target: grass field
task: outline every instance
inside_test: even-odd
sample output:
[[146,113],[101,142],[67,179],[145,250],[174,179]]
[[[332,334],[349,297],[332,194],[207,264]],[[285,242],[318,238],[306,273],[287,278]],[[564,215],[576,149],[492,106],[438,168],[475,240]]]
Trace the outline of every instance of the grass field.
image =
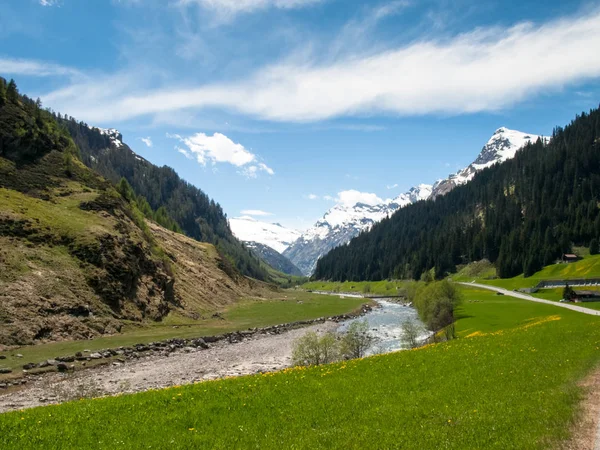
[[398,295],[398,289],[400,289],[404,286],[405,282],[401,281],[385,281],[369,282],[328,282],[318,281],[305,283],[301,287],[302,289],[311,290],[333,292],[338,292],[355,293],[373,295],[389,295],[391,296]]
[[479,283],[488,284],[511,290],[521,288],[528,288],[533,287],[543,280],[577,279],[594,278],[600,278],[600,255],[591,256],[587,255],[580,261],[573,263],[565,264],[563,263],[546,266],[540,271],[531,276],[526,278],[521,275],[513,278],[503,279],[489,279],[486,277],[492,273],[489,270],[476,276],[469,276],[464,270],[455,276],[451,276],[453,280],[466,282],[475,281]]
[[[222,315],[223,319],[215,318],[200,321],[182,320],[171,321],[143,327],[132,326],[122,334],[85,341],[70,341],[23,347],[7,352],[0,353],[6,356],[6,360],[0,360],[0,367],[19,369],[24,363],[37,362],[63,355],[71,355],[79,351],[104,349],[175,338],[189,338],[210,335],[256,327],[260,327],[350,313],[365,303],[365,299],[353,298],[342,299],[338,297],[307,293],[299,291],[285,291],[277,298],[266,300],[249,300],[238,303],[223,311]],[[16,358],[15,354],[22,354],[24,358]]]
[[581,392],[576,383],[600,361],[600,319],[571,311],[465,288],[465,298],[457,323],[460,339],[418,349],[325,366],[217,381],[127,396],[77,402],[0,415],[0,448],[8,448],[333,448],[506,449],[510,448],[531,449],[552,447],[566,437],[575,417]]

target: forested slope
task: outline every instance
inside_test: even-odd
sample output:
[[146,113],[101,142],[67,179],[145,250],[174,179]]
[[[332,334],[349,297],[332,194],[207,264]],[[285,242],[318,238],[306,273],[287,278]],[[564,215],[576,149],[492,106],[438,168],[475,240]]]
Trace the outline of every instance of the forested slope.
[[59,122],[65,125],[81,153],[82,162],[116,184],[123,176],[131,186],[137,196],[143,196],[153,210],[166,213],[186,235],[202,242],[212,243],[245,275],[262,280],[268,280],[268,274],[260,265],[258,259],[233,236],[221,206],[199,189],[182,179],[172,168],[165,166],[159,167],[136,155],[126,144],[116,145],[108,135],[101,133],[99,129],[91,127],[70,117],[57,115]]
[[333,250],[320,260],[314,275],[315,279],[348,280],[373,280],[408,277],[419,278],[424,271],[434,268],[437,278],[453,272],[456,265],[486,258],[495,264],[501,277],[508,277],[523,273],[530,275],[576,245],[588,246],[593,238],[600,238],[600,113],[598,109],[579,115],[568,126],[555,128],[550,142],[546,145],[539,140],[519,151],[515,158],[478,173],[471,182],[435,199],[417,203],[402,209],[353,240],[349,244]]

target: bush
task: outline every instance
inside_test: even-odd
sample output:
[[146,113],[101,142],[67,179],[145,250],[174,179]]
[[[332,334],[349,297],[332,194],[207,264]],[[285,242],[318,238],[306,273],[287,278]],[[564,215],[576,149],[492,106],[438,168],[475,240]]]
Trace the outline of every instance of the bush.
[[371,292],[371,286],[370,284],[366,284],[364,285],[362,290],[364,294],[367,294]]
[[345,359],[350,359],[361,358],[365,356],[367,350],[376,342],[376,338],[369,333],[369,326],[366,319],[362,321],[355,321],[351,323],[346,332],[341,339],[340,346],[340,354]]
[[429,284],[425,287],[417,291],[415,295],[414,305],[418,312],[421,319],[426,325],[429,330],[436,331],[448,326],[454,322],[454,310],[461,300],[459,292],[453,284],[446,280]]
[[418,339],[419,335],[423,332],[422,328],[415,320],[408,319],[401,325],[402,333],[402,340],[408,348],[417,348],[419,345]]
[[339,358],[338,344],[334,334],[330,332],[320,336],[314,332],[309,332],[297,340],[294,347],[292,356],[293,362],[295,366],[306,366],[327,364],[337,361]]

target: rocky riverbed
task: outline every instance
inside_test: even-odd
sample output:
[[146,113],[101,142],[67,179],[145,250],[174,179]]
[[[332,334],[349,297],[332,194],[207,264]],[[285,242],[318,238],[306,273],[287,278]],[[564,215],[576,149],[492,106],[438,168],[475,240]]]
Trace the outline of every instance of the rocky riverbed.
[[158,351],[134,352],[137,356],[131,359],[122,358],[107,365],[75,372],[50,373],[29,378],[27,383],[4,392],[0,391],[0,413],[10,411],[63,402],[80,398],[107,396],[122,393],[132,393],[230,376],[239,376],[282,369],[290,366],[293,345],[294,341],[308,332],[313,331],[320,333],[337,330],[339,323],[328,321],[301,328],[286,328],[279,332],[253,333],[238,339],[221,339],[208,345],[186,346],[170,351]]

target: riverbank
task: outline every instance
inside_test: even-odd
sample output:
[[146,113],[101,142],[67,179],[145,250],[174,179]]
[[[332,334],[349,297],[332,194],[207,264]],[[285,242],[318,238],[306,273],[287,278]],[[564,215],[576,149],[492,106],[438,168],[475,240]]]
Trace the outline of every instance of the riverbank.
[[108,365],[71,373],[50,373],[38,376],[25,385],[0,395],[0,413],[50,404],[57,404],[82,398],[91,398],[127,394],[221,378],[254,374],[280,370],[290,366],[293,345],[294,341],[309,332],[323,333],[336,330],[340,324],[332,321],[327,321],[302,328],[286,329],[278,334],[267,333],[254,335],[233,343],[228,340],[221,340],[206,348],[185,347],[173,353],[149,353],[127,362],[114,362]]

